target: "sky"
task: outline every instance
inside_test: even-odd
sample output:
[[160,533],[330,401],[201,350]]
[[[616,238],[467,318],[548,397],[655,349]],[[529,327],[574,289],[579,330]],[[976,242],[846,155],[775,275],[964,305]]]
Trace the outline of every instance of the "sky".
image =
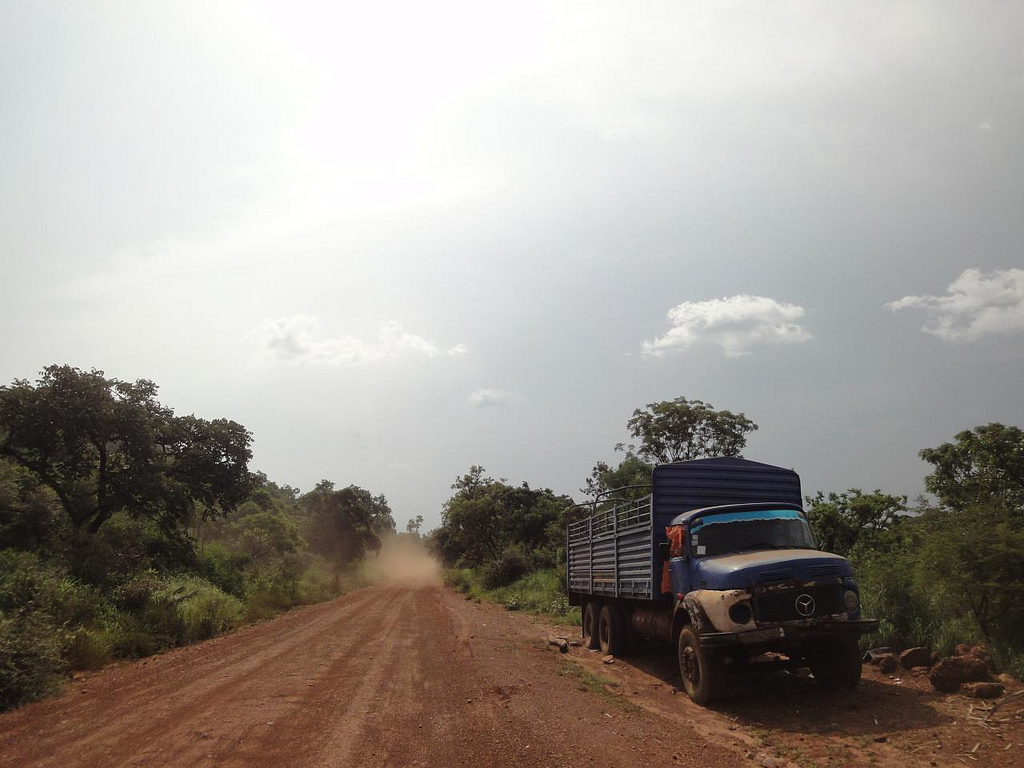
[[806,493],[853,488],[917,495],[929,468],[917,454],[981,423],[1024,424],[1024,9],[1020,2],[430,2],[0,2],[0,383],[29,378],[54,362],[158,383],[160,400],[178,413],[238,420],[254,433],[252,468],[306,491],[322,478],[387,495],[400,526],[418,514],[435,527],[453,481],[477,463],[491,475],[576,495],[596,460],[614,461],[634,408],[681,396],[744,413],[759,425],[743,455],[798,470]]

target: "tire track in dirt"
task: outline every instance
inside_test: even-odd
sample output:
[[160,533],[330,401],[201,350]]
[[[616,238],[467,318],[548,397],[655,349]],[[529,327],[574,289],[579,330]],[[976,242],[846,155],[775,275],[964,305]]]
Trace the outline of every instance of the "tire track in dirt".
[[[380,597],[367,589],[342,597],[342,605],[333,600],[328,609],[308,622],[272,622],[258,627],[271,629],[270,636],[262,638],[255,652],[251,643],[238,644],[235,648],[216,648],[217,640],[209,644],[214,652],[198,653],[199,646],[174,652],[178,657],[166,665],[154,665],[141,680],[156,680],[154,684],[132,685],[131,679],[122,685],[98,691],[96,700],[79,702],[90,707],[95,720],[64,718],[57,723],[72,726],[60,728],[60,738],[32,755],[33,763],[41,768],[64,764],[63,746],[73,740],[77,742],[76,755],[83,762],[134,743],[144,750],[166,728],[166,724],[186,715],[195,716],[196,703],[222,692],[228,692],[263,672],[266,667],[312,644],[318,649],[324,641],[316,642],[319,636],[341,625]],[[27,725],[2,734],[0,744],[18,737]]]
[[681,726],[635,708],[623,709],[619,700],[582,686],[529,620],[491,606],[472,604],[437,587],[380,584],[314,609],[304,610],[209,643],[175,651],[170,658],[109,669],[70,684],[63,696],[0,716],[0,767],[81,768],[188,766],[323,768],[329,766],[449,768],[456,765],[548,766],[614,766],[699,764],[704,768],[739,766],[736,757]]
[[[283,685],[293,689],[310,687],[301,681],[312,679],[313,685],[322,685],[322,671],[328,662],[322,660],[347,655],[359,642],[360,636],[334,630],[343,628],[355,614],[360,614],[371,620],[388,611],[390,602],[381,600],[379,595],[368,596],[325,621],[319,621],[305,628],[296,636],[289,636],[285,645],[275,647],[272,653],[263,652],[252,655],[242,664],[226,673],[226,678],[211,685],[193,686],[186,699],[172,709],[162,713],[142,730],[119,733],[117,741],[107,752],[122,753],[133,745],[143,745],[144,752],[126,765],[154,765],[158,759],[170,765],[195,764],[194,759],[183,759],[182,749],[146,749],[144,745],[160,744],[160,737],[175,732],[175,725],[184,721],[202,725],[201,729],[193,730],[195,745],[199,747],[199,755],[188,755],[193,758],[210,754],[209,743],[215,744],[225,739],[223,734],[230,733],[229,742],[236,745],[244,740],[255,726],[247,722],[258,716],[264,729],[279,716],[281,705],[288,706],[287,695],[277,696]],[[221,717],[221,713],[233,711],[239,701],[251,702],[240,715]],[[260,690],[260,683],[269,683],[271,690]]]
[[[410,597],[396,588],[378,596],[365,619],[353,628],[344,648],[339,648],[327,665],[321,665],[322,673],[316,685],[305,694],[276,712],[273,720],[258,723],[243,730],[221,753],[212,755],[217,764],[231,767],[273,765],[348,765],[344,759],[370,710],[367,705],[376,687],[398,662],[397,645],[392,642],[394,626],[399,622]],[[323,763],[323,754],[329,754],[331,762]]]

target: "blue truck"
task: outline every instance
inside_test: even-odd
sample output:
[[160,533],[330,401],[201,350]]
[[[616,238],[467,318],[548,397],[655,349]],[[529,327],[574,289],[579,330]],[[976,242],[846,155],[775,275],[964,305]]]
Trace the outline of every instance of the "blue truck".
[[862,618],[859,591],[851,565],[844,557],[817,550],[802,505],[800,478],[793,470],[738,458],[712,458],[658,465],[653,469],[649,495],[636,499],[635,487],[608,492],[577,508],[567,528],[567,586],[570,604],[581,607],[583,646],[615,655],[625,654],[642,639],[664,640],[676,647],[683,688],[694,702],[705,705],[720,695],[727,675],[742,670],[749,661],[771,651],[782,655],[795,667],[809,667],[816,681],[828,690],[855,687],[861,676],[860,634],[877,630],[877,621]]

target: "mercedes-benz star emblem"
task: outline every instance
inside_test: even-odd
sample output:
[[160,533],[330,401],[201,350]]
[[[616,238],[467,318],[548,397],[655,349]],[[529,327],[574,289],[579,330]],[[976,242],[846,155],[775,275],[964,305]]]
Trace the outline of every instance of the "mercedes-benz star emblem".
[[805,593],[798,596],[795,601],[795,607],[797,612],[804,617],[809,617],[814,613],[815,607],[815,600],[808,594]]

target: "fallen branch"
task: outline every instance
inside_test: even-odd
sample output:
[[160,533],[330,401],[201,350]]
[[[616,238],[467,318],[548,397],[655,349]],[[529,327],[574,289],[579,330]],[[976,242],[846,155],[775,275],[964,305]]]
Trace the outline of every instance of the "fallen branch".
[[1023,710],[1019,710],[1007,718],[993,719],[993,714],[1009,702],[1024,698],[1024,689],[1008,695],[994,704],[994,705],[988,712],[985,718],[985,722],[1004,723],[1009,723],[1016,719],[1020,719]]

